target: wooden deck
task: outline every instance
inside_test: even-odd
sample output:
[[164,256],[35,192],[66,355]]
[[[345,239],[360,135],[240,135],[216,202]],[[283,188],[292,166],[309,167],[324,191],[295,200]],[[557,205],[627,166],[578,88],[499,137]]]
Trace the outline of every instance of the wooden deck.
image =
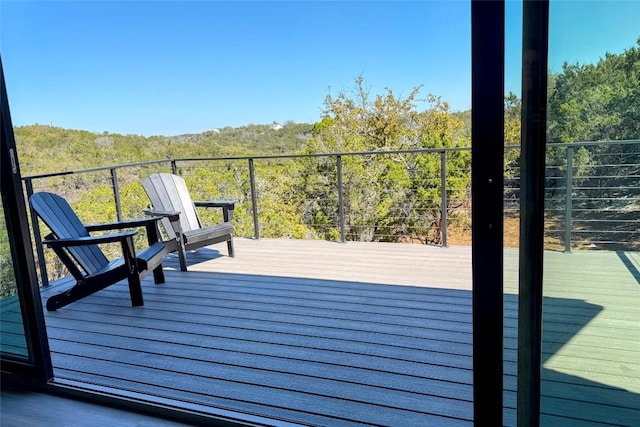
[[[236,259],[227,258],[223,243],[189,254],[190,272],[179,272],[175,256],[165,262],[167,283],[155,286],[151,278],[144,280],[145,307],[130,307],[126,283],[121,283],[46,316],[55,373],[59,380],[78,381],[117,388],[123,392],[147,394],[162,402],[179,401],[193,410],[230,414],[244,413],[296,424],[335,426],[388,425],[393,426],[472,425],[471,249],[467,247],[440,248],[417,245],[338,243],[311,241],[236,239]],[[570,254],[546,253],[542,403],[543,425],[638,425],[640,412],[640,259],[637,253],[581,252]],[[517,295],[517,251],[505,251],[505,425],[515,425]]]

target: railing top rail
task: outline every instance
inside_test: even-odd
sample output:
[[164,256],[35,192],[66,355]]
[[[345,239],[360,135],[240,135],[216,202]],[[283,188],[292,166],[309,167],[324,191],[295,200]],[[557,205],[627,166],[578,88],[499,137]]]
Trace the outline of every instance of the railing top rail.
[[40,174],[33,175],[22,177],[23,180],[37,179],[57,176],[61,176],[77,174],[83,173],[98,172],[107,170],[131,167],[160,163],[170,162],[174,159],[163,159],[161,160],[155,160],[122,164],[100,167],[76,170],[69,171]]
[[594,141],[575,142],[567,143],[556,143],[548,142],[547,146],[566,148],[573,147],[587,146],[610,145],[621,145],[636,144],[640,143],[640,138],[635,140],[616,140]]
[[377,155],[400,154],[411,154],[432,153],[466,151],[471,150],[471,147],[446,147],[441,148],[410,149],[398,150],[384,150],[368,151],[346,152],[315,153],[299,154],[286,154],[266,155],[246,156],[224,157],[192,158],[176,158],[175,161],[204,161],[245,160],[252,159],[256,160],[265,159],[285,159],[304,158],[327,157],[335,157],[339,156],[343,157],[352,156]]
[[[210,157],[186,158],[164,159],[123,164],[69,171],[40,174],[27,176],[21,179],[28,180],[85,173],[98,172],[107,170],[172,162],[209,161],[239,161],[252,159],[257,160],[282,159],[311,158],[325,157],[379,155],[408,154],[417,154],[470,151],[473,147],[444,147],[440,148],[407,149],[401,150],[388,150],[345,152],[322,153],[262,155],[248,156]],[[549,143],[548,146],[564,148],[586,146],[639,144],[640,140],[622,140],[620,141],[592,141],[565,143]],[[505,150],[520,149],[519,145],[506,145]]]

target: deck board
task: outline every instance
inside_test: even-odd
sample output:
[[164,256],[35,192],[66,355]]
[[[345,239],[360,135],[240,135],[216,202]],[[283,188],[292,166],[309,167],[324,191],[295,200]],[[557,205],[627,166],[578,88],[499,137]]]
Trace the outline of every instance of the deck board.
[[0,300],[0,350],[9,354],[24,356],[28,354],[27,346],[19,303],[17,296],[10,296]]
[[[225,245],[216,245],[188,254],[190,272],[178,272],[177,256],[169,256],[165,264],[166,284],[156,286],[149,277],[143,281],[145,307],[131,307],[126,283],[119,283],[60,310],[45,314],[56,375],[62,379],[77,380],[188,402],[206,411],[230,410],[303,424],[336,426],[371,425],[472,425],[471,250],[465,247],[440,248],[416,245],[350,243],[346,244],[313,241],[236,239],[236,258],[225,257]],[[546,253],[542,401],[543,425],[633,425],[640,417],[640,287],[633,266],[636,254],[582,253]],[[515,405],[517,346],[517,251],[505,251],[505,425],[515,425]]]

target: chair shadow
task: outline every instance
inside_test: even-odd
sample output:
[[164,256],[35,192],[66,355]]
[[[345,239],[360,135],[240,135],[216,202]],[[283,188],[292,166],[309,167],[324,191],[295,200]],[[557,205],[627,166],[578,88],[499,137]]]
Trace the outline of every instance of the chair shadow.
[[[187,251],[187,267],[193,266],[199,264],[209,261],[228,256],[220,251],[206,247],[195,250]],[[163,263],[163,267],[178,270],[180,269],[178,253],[176,251],[165,256]]]

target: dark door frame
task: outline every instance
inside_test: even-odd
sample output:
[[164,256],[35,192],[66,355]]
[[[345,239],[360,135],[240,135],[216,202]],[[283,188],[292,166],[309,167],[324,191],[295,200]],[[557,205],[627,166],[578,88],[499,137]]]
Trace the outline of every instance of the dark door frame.
[[545,171],[548,67],[548,44],[549,4],[548,0],[539,1],[524,1],[523,8],[522,109],[521,144],[520,229],[518,315],[517,418],[517,426],[537,427],[540,421],[541,358],[543,285]]
[[[490,1],[472,0],[472,182],[473,308],[474,425],[503,425],[503,192],[504,114],[504,35],[505,22],[504,1]],[[540,408],[543,248],[544,230],[544,177],[546,138],[548,25],[549,0],[523,0],[522,111],[522,132],[519,281],[517,426],[539,426]]]
[[14,269],[28,351],[28,359],[21,359],[3,355],[2,360],[2,371],[16,373],[44,382],[54,377],[38,284],[30,234],[28,224],[25,200],[21,182],[21,177],[12,124],[2,63],[0,58],[0,74],[1,86],[0,91],[1,113],[1,161],[0,170],[2,185],[2,198]]
[[489,1],[471,0],[472,62],[472,267],[473,286],[472,299],[473,323],[473,370],[474,424],[480,426],[503,426],[503,236],[504,80],[505,1]]

